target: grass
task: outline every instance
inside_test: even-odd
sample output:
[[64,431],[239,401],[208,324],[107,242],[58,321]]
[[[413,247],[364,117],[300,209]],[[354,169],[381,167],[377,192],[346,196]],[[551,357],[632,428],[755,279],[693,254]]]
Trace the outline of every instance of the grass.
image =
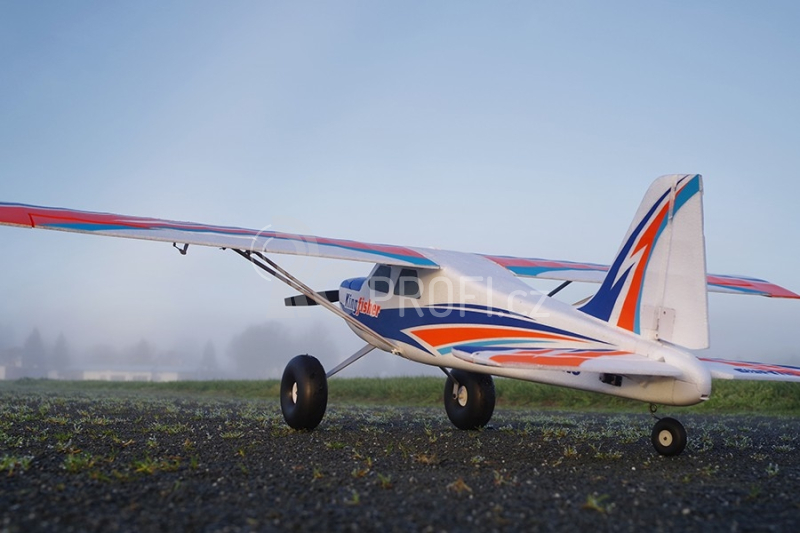
[[8,476],[12,476],[16,472],[24,471],[28,469],[32,460],[32,456],[25,456],[5,455],[0,458],[0,472],[6,472]]
[[614,503],[605,503],[610,497],[606,494],[599,495],[595,494],[589,494],[586,501],[581,508],[588,510],[595,511],[601,514],[606,514],[612,511],[614,507]]
[[[24,391],[48,393],[99,393],[141,395],[188,396],[247,399],[278,399],[280,384],[278,380],[186,381],[162,383],[139,382],[69,381],[23,379],[0,382],[0,391]],[[392,378],[333,378],[329,383],[329,402],[356,405],[394,405],[415,406],[440,405],[442,401],[444,378],[428,377],[396,377]],[[515,380],[495,378],[498,408],[572,409],[594,411],[614,410],[640,412],[643,403],[622,398]],[[690,412],[728,413],[759,412],[773,414],[800,414],[800,386],[794,383],[743,381],[715,381],[711,400],[686,409]],[[88,424],[101,425],[106,421],[88,419]],[[43,412],[23,414],[28,417],[47,414]]]
[[455,481],[451,483],[446,486],[447,490],[455,492],[460,495],[464,493],[469,493],[470,495],[473,491],[471,487],[464,481],[462,477],[458,477]]
[[[562,410],[540,409],[528,399],[521,409],[509,409],[498,415],[500,425],[496,431],[455,432],[438,404],[419,408],[382,405],[363,406],[363,397],[355,396],[355,403],[331,405],[322,428],[312,437],[288,428],[282,420],[277,401],[237,397],[234,389],[227,389],[232,398],[220,398],[220,393],[174,393],[157,386],[128,388],[125,384],[105,383],[105,388],[86,393],[81,383],[28,381],[0,383],[0,478],[26,476],[55,466],[67,482],[129,483],[154,476],[178,491],[192,476],[222,468],[226,474],[246,477],[264,466],[262,446],[270,443],[280,450],[291,449],[295,442],[313,442],[325,461],[345,461],[342,468],[329,468],[327,463],[312,464],[277,461],[286,472],[319,487],[341,487],[340,503],[357,506],[373,498],[377,491],[406,486],[407,475],[392,474],[385,469],[398,462],[422,477],[438,476],[440,489],[455,497],[468,497],[490,488],[521,484],[516,471],[509,466],[518,462],[495,453],[497,443],[511,441],[516,460],[534,457],[538,469],[556,474],[583,466],[635,471],[652,469],[660,459],[652,453],[642,460],[638,450],[647,450],[652,421],[639,404],[632,403],[637,414],[614,412],[596,416]],[[687,452],[695,461],[684,462],[683,483],[703,483],[725,476],[725,461],[734,456],[744,457],[762,483],[788,478],[794,451],[800,444],[793,418],[742,417],[733,425],[728,414],[702,417],[691,430]],[[618,509],[602,491],[596,493],[587,486],[573,503],[590,511],[606,515]],[[751,485],[750,499],[758,499],[762,485]],[[772,437],[765,440],[760,428],[771,428]],[[498,379],[498,388],[514,382]],[[334,385],[347,385],[351,380],[341,380]]]
[[65,470],[71,473],[78,473],[93,468],[98,460],[88,452],[80,452],[78,453],[70,454],[65,457],[62,464]]

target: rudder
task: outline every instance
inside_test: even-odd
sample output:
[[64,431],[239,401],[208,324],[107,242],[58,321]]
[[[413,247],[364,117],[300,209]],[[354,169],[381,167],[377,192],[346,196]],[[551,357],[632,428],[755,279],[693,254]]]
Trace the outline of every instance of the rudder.
[[701,175],[667,175],[656,179],[647,191],[618,253],[597,293],[580,308],[583,312],[650,339],[657,339],[694,349],[708,348],[708,323],[705,246],[703,228],[702,179]]

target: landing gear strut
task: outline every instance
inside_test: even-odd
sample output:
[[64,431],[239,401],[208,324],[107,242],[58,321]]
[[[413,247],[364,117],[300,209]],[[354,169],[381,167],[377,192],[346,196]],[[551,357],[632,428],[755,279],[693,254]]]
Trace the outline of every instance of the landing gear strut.
[[[687,443],[687,433],[684,427],[678,420],[668,417],[658,419],[653,429],[651,436],[652,443],[658,453],[665,456],[676,456],[683,452]],[[651,413],[655,416],[656,407],[651,405]]]
[[472,430],[484,427],[490,421],[495,405],[495,390],[493,380],[490,375],[457,370],[451,370],[448,374],[444,390],[444,399],[445,409],[450,420],[458,428],[464,430]]

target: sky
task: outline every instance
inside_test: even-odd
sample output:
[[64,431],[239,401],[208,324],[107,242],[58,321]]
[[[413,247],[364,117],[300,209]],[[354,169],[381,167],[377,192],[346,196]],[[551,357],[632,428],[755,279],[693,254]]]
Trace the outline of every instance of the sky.
[[[629,2],[351,2],[0,2],[0,200],[284,231],[376,242],[498,254],[610,263],[649,183],[661,174],[698,173],[704,175],[707,258],[710,273],[752,275],[800,291],[797,200],[800,195],[800,5],[795,2],[675,1]],[[234,253],[193,247],[185,258],[166,244],[0,227],[0,343],[20,345],[35,326],[51,344],[62,331],[77,352],[101,343],[125,348],[145,338],[163,348],[214,344],[222,356],[233,337],[252,326],[275,320],[300,339],[321,332],[330,349],[316,355],[330,367],[362,345],[341,321],[319,309],[285,309],[281,300],[294,292],[262,277]],[[800,364],[795,332],[800,314],[798,301],[711,294],[711,356]],[[368,264],[288,257],[280,263],[316,289],[335,289],[342,279],[369,273]],[[426,369],[375,351],[342,375],[416,374]],[[593,293],[596,286],[571,286],[562,297],[577,300]],[[265,366],[280,369],[289,354],[266,356]],[[556,284],[537,281],[533,286],[547,290]]]

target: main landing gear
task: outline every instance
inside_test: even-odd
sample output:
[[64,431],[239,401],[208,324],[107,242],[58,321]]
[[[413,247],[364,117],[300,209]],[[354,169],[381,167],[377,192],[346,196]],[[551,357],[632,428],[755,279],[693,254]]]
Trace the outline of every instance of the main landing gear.
[[290,427],[299,430],[312,430],[322,421],[327,405],[328,393],[327,378],[322,365],[315,357],[308,355],[297,355],[287,365],[282,376],[280,393],[281,409],[285,420]]
[[[687,443],[687,433],[684,427],[678,420],[668,417],[658,419],[652,431],[651,438],[653,445],[658,453],[665,456],[676,456],[683,452]],[[650,410],[654,417],[657,407],[651,404]]]
[[463,430],[472,430],[484,427],[489,421],[493,413],[496,396],[492,375],[469,372],[461,370],[444,371],[448,376],[444,390],[444,404],[448,417],[455,426]]
[[329,378],[372,351],[374,347],[368,344],[362,348],[330,371],[326,373],[320,361],[311,355],[299,355],[295,357],[287,364],[282,377],[280,391],[281,410],[286,422],[291,428],[299,430],[314,430],[322,420],[326,411],[328,396],[328,387],[327,382]]
[[[368,345],[326,374],[320,361],[311,355],[298,355],[287,364],[282,377],[280,389],[280,400],[282,413],[287,424],[292,428],[298,430],[314,430],[323,419],[327,407],[328,391],[327,379],[373,349]],[[458,428],[464,430],[472,430],[484,427],[490,420],[494,410],[496,397],[493,379],[490,375],[459,370],[445,371],[447,377],[444,392],[445,409],[450,420]]]

